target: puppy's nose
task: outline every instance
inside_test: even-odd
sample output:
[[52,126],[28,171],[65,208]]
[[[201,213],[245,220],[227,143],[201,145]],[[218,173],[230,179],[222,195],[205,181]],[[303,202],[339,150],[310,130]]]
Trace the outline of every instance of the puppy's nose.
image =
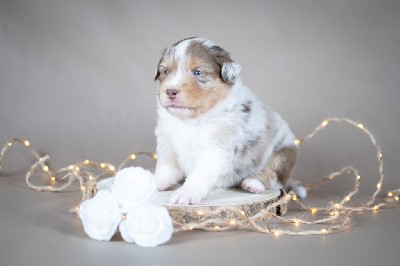
[[177,97],[175,96],[181,91],[177,89],[168,89],[167,88],[166,93],[169,96],[167,97],[171,100],[173,100]]

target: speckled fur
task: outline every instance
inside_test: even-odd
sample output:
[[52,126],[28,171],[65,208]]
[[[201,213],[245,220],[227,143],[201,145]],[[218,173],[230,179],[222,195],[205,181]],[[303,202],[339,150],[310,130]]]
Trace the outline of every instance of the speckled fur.
[[[241,66],[234,62],[226,51],[212,42],[201,38],[189,38],[179,42],[164,51],[157,68],[156,79],[160,81],[158,96],[158,123],[156,129],[158,159],[155,176],[159,190],[164,190],[185,178],[184,185],[173,194],[170,202],[180,204],[197,204],[205,197],[211,188],[240,186],[249,192],[259,193],[268,188],[280,188],[288,179],[296,157],[295,137],[286,123],[278,114],[267,108],[263,104],[247,87],[243,86],[240,77]],[[174,89],[179,91],[172,99],[168,98],[167,90]],[[199,76],[193,75],[194,69],[200,69],[203,73]]]

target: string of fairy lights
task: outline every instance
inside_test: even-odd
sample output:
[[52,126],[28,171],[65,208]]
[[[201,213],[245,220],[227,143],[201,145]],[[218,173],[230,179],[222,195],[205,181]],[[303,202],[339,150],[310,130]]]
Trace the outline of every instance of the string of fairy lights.
[[[182,211],[194,218],[189,221],[183,222],[172,215],[175,232],[199,229],[210,231],[223,231],[235,229],[253,230],[278,236],[283,235],[323,235],[342,230],[348,227],[351,221],[351,215],[356,212],[376,211],[382,208],[399,207],[400,189],[392,190],[379,202],[376,201],[381,190],[384,179],[383,168],[383,156],[382,151],[373,134],[362,124],[347,118],[332,117],[324,120],[310,133],[304,137],[295,141],[297,146],[313,138],[318,132],[334,122],[348,124],[364,132],[369,138],[375,149],[378,165],[379,176],[375,190],[367,202],[355,206],[350,205],[352,197],[358,193],[361,182],[360,172],[352,166],[343,167],[340,171],[334,172],[314,182],[305,185],[307,190],[311,190],[333,180],[337,177],[348,173],[354,178],[354,184],[350,192],[338,201],[331,201],[324,207],[309,206],[299,199],[293,191],[289,192],[279,199],[256,213],[250,213],[242,206],[227,206],[210,209],[205,208],[201,209],[195,207],[191,208],[182,208]],[[81,202],[94,196],[97,191],[96,184],[105,177],[114,176],[116,172],[140,156],[145,156],[157,161],[157,154],[143,151],[129,154],[118,167],[108,163],[85,160],[54,171],[48,165],[49,155],[41,156],[28,140],[13,138],[6,143],[0,154],[0,171],[6,151],[16,146],[23,146],[31,152],[36,161],[29,169],[25,176],[26,185],[35,190],[56,192],[65,190],[78,181],[82,195]],[[308,219],[303,218],[304,215],[287,215],[281,216],[276,214],[275,209],[280,206],[287,206],[290,202],[294,202],[304,211],[308,212],[312,218]],[[42,176],[47,180],[45,185],[38,185],[31,181],[34,175]],[[295,229],[283,229],[275,222],[279,220],[281,225],[294,225]],[[76,214],[79,210],[79,204],[70,210]],[[310,229],[299,229],[299,225],[303,225]]]
[[[91,161],[87,159],[83,161],[61,168],[55,171],[51,169],[47,163],[50,157],[47,155],[41,156],[37,149],[34,148],[29,141],[17,138],[13,138],[7,142],[0,152],[0,171],[2,166],[3,160],[5,155],[8,150],[15,146],[22,146],[28,149],[32,154],[36,160],[36,161],[29,169],[25,176],[26,184],[31,188],[38,191],[45,191],[56,192],[63,191],[72,186],[77,179],[82,193],[82,201],[83,201],[94,196],[97,191],[96,184],[102,179],[106,177],[114,176],[118,170],[122,169],[128,162],[134,160],[139,156],[146,156],[152,158],[153,160],[157,160],[157,154],[142,151],[130,154],[123,161],[117,168],[112,164],[108,163]],[[31,179],[34,174],[42,175],[49,181],[47,185],[37,185],[31,182]]]

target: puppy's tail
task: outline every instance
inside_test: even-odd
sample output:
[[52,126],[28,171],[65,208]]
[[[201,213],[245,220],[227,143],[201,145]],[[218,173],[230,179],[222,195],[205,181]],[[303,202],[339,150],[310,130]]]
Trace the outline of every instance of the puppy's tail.
[[300,181],[294,180],[289,180],[286,184],[284,188],[285,189],[287,193],[291,191],[292,191],[301,199],[302,199],[306,198],[307,194],[307,191]]

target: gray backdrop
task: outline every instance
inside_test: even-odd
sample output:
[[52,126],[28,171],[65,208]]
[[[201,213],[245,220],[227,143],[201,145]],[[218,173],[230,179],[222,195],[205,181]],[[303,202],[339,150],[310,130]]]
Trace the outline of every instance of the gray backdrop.
[[[374,132],[383,149],[387,179],[383,189],[398,187],[400,141],[399,137],[400,29],[400,2],[395,0],[357,1],[169,1],[4,1],[0,2],[0,145],[15,136],[27,138],[44,153],[51,154],[51,166],[56,168],[86,159],[116,163],[135,150],[154,150],[156,144],[153,130],[156,123],[155,96],[157,85],[152,81],[156,66],[162,49],[182,38],[193,36],[203,36],[214,41],[230,51],[233,58],[243,66],[242,74],[244,83],[253,89],[264,101],[284,117],[298,136],[303,136],[327,116],[346,116],[362,122]],[[349,127],[334,125],[322,133],[311,143],[303,145],[293,177],[303,180],[311,180],[350,164],[360,169],[363,176],[362,193],[369,193],[374,189],[377,176],[375,153],[365,134]],[[3,174],[25,170],[31,161],[23,150],[18,150],[6,158]],[[324,188],[322,192],[342,193],[352,182],[343,180]]]
[[[155,96],[157,85],[153,81],[156,65],[163,48],[185,37],[204,36],[226,48],[243,67],[243,81],[259,95],[263,101],[282,114],[299,137],[306,134],[328,116],[346,116],[364,123],[374,132],[383,149],[387,180],[382,189],[400,187],[399,141],[400,27],[400,1],[375,0],[311,1],[106,1],[0,0],[0,145],[15,136],[29,139],[40,151],[51,155],[51,166],[57,168],[86,159],[116,163],[135,150],[154,150],[156,145],[153,130],[156,123]],[[0,265],[250,265],[397,265],[399,261],[399,209],[353,215],[350,231],[325,236],[279,237],[246,231],[216,232],[188,232],[175,234],[169,243],[153,249],[147,249],[123,242],[118,234],[113,241],[105,243],[92,240],[85,235],[80,221],[68,211],[80,198],[79,192],[59,193],[40,193],[29,189],[24,183],[23,173],[33,161],[23,149],[19,148],[7,155],[0,176]],[[300,158],[294,172],[294,178],[309,181],[351,164],[361,169],[363,198],[374,190],[378,172],[374,149],[364,134],[348,126],[331,125],[313,140],[301,147]],[[353,182],[346,177],[311,194],[312,205],[317,206],[348,191]]]

